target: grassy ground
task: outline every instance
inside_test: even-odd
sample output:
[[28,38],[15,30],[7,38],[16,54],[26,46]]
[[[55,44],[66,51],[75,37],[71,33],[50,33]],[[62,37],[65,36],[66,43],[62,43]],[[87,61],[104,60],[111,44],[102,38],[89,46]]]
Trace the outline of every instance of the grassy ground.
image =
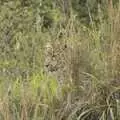
[[[4,7],[1,12],[1,23],[0,27],[1,31],[0,38],[0,95],[0,120],[120,120],[120,33],[120,19],[119,8],[113,8],[109,4],[107,13],[108,17],[107,21],[102,19],[97,27],[91,19],[91,26],[87,27],[79,23],[74,16],[71,16],[64,28],[59,26],[54,25],[49,31],[47,30],[42,31],[40,26],[39,28],[37,24],[32,24],[33,18],[30,16],[33,16],[32,10],[23,14],[23,17],[27,16],[31,19],[26,19],[20,22],[17,18],[22,19],[16,12],[12,12],[8,10],[6,13],[2,14]],[[60,86],[57,79],[57,78],[48,74],[44,73],[44,62],[48,56],[45,56],[45,47],[48,42],[51,46],[53,51],[48,52],[57,52],[59,62],[67,67],[65,72],[61,74],[65,74],[65,80]],[[8,19],[4,18],[8,15]],[[62,54],[64,56],[59,56]],[[3,22],[2,19],[5,19]],[[12,18],[12,14],[14,17]]]

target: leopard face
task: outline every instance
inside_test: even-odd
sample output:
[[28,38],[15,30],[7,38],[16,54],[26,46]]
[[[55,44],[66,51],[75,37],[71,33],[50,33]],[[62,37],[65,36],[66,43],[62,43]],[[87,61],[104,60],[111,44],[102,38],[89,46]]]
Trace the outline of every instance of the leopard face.
[[67,61],[71,61],[67,59],[72,55],[69,54],[68,49],[66,44],[63,44],[59,42],[57,43],[52,43],[54,44],[48,43],[46,44],[45,49],[45,58],[44,65],[45,69],[44,67],[46,73],[50,75],[54,75],[52,76],[56,77],[57,80],[61,82],[65,81],[65,79],[68,79],[68,74],[70,75],[68,71],[69,71],[69,62]]

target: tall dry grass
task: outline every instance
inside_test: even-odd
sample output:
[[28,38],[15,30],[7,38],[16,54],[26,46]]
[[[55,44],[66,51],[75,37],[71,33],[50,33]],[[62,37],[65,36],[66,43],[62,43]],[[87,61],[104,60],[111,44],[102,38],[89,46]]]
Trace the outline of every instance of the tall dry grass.
[[[119,46],[120,30],[119,24],[120,18],[120,10],[119,6],[112,6],[114,5],[110,2],[106,5],[107,19],[105,20],[101,19],[99,24],[100,25],[96,27],[93,21],[90,28],[87,27],[78,23],[74,15],[71,15],[66,26],[63,27],[59,26],[52,28],[50,32],[46,32],[42,33],[40,30],[36,33],[29,33],[30,37],[33,41],[28,46],[28,41],[21,41],[16,48],[17,53],[16,56],[17,61],[17,65],[20,70],[9,71],[9,67],[16,61],[14,57],[11,61],[7,59],[1,64],[2,74],[0,84],[0,119],[3,120],[120,120],[120,74],[120,58],[119,54],[120,50]],[[64,62],[64,64],[67,68],[64,74],[66,75],[65,80],[60,87],[56,77],[48,74],[44,72],[44,68],[43,63],[47,56],[46,55],[44,59],[44,45],[48,42],[53,45],[53,50],[57,53],[60,63]],[[62,52],[65,56],[60,57],[61,53],[58,48],[64,48],[61,46],[66,46],[66,49],[63,49]],[[18,39],[25,39],[29,40],[28,36],[25,36],[20,34]],[[41,45],[38,38],[42,38],[42,45]],[[32,35],[35,35],[36,40],[35,42]],[[55,44],[58,42],[61,44]],[[30,64],[26,63],[30,62]]]

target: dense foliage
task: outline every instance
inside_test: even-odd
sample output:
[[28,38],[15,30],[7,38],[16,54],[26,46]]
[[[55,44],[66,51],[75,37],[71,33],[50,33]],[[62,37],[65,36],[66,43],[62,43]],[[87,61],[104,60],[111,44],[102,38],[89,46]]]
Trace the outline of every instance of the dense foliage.
[[120,118],[120,39],[120,4],[119,0],[0,0],[0,120],[119,120]]

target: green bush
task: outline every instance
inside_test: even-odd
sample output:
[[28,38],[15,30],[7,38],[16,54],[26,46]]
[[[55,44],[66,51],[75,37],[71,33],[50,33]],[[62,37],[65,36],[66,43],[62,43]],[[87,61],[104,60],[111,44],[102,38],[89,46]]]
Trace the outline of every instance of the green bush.
[[[120,73],[120,44],[119,40],[120,36],[119,34],[120,30],[119,26],[120,22],[119,13],[119,4],[113,0],[113,3],[107,3],[107,1],[99,1],[99,6],[96,0],[85,1],[81,0],[71,1],[70,8],[67,8],[60,0],[20,0],[15,0],[5,1],[1,0],[0,3],[0,76],[0,119],[3,120],[109,120],[107,119],[115,120],[119,120],[120,116],[120,79],[119,81]],[[50,45],[48,50],[51,60],[54,64],[50,64],[48,60],[49,65],[53,65],[57,69],[50,69],[47,71],[44,70],[45,66],[45,62],[48,56],[45,56],[46,46],[48,44]],[[64,81],[60,84],[56,76]],[[64,6],[69,13],[68,18]]]

